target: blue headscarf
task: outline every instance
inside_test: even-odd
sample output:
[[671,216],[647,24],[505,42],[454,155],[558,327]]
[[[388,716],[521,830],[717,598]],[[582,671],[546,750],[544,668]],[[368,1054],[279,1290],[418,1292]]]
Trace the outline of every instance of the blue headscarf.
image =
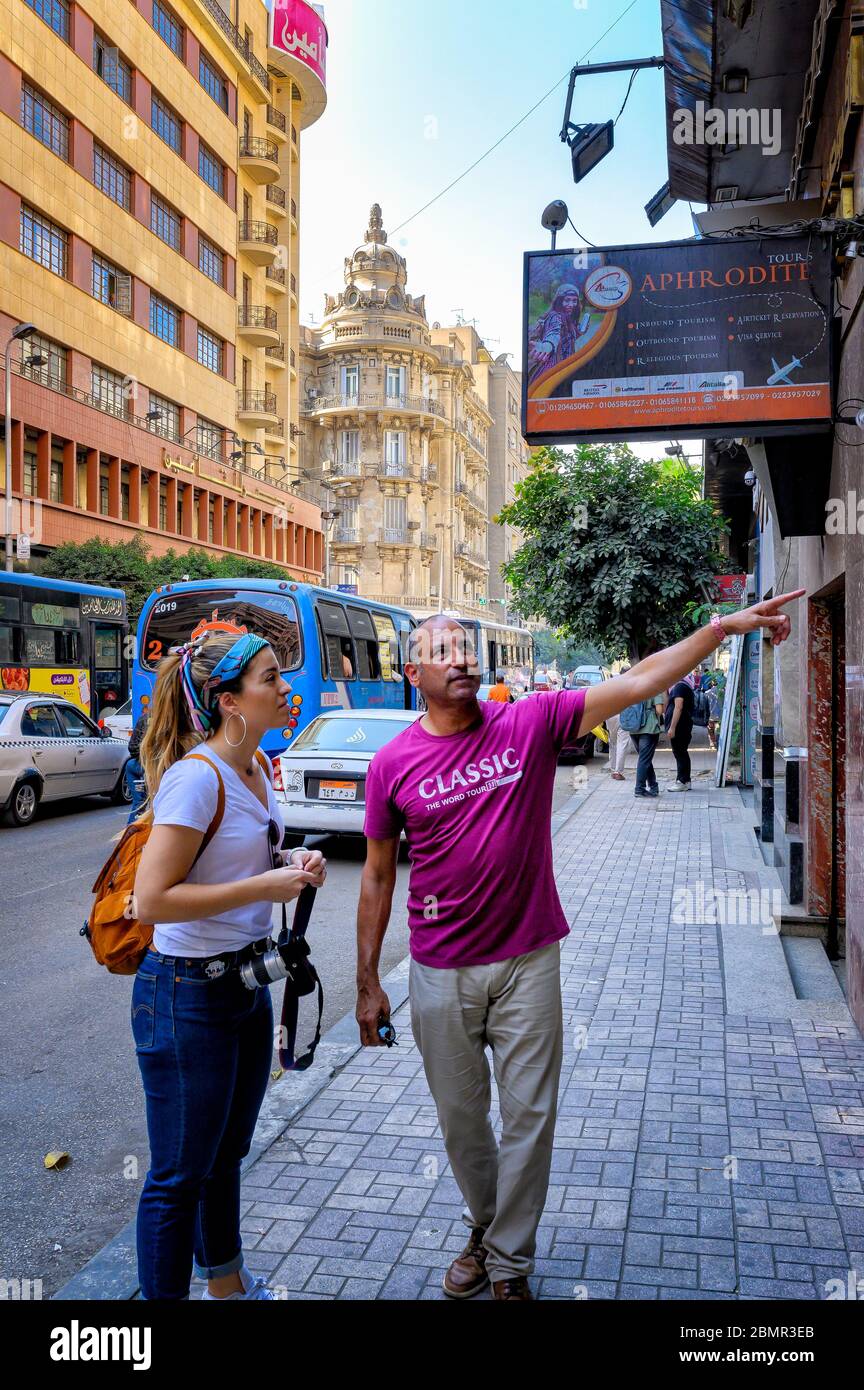
[[192,660],[202,649],[202,642],[188,643],[174,650],[181,658],[180,667],[181,681],[193,728],[203,736],[211,731],[215,722],[214,693],[220,686],[238,678],[249,663],[261,650],[270,644],[265,639],[255,634],[244,633],[219,660],[199,692],[193,680],[191,668]]

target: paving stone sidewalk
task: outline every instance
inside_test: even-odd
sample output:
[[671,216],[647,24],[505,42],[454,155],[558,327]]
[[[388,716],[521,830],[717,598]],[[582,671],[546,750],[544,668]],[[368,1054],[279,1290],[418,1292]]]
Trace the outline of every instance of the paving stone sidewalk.
[[[730,845],[753,832],[739,791],[695,782],[693,792],[649,802],[634,800],[631,785],[600,778],[584,805],[571,816],[555,839],[556,876],[571,932],[561,948],[565,1051],[551,1185],[539,1232],[534,1288],[537,1297],[559,1299],[824,1299],[834,1287],[827,1281],[864,1277],[864,1042],[842,1005],[729,1012],[721,930],[714,922],[673,920],[674,890],[700,883],[721,892],[746,889],[752,878],[728,859]],[[450,1173],[405,1005],[394,1015],[399,1048],[360,1050],[244,1175],[242,1213],[247,1263],[291,1299],[440,1299],[443,1270],[465,1243],[461,1197]]]

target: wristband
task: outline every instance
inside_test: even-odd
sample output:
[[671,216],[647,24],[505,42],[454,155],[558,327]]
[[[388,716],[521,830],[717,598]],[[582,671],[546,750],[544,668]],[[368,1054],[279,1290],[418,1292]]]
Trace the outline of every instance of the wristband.
[[710,619],[710,623],[719,643],[723,641],[729,636],[723,627],[721,617],[717,612],[711,614]]

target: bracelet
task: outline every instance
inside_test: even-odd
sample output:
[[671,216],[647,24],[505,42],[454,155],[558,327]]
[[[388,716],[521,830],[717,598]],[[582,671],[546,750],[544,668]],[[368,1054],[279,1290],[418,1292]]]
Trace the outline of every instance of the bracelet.
[[724,629],[720,615],[716,612],[711,614],[710,619],[710,624],[719,642],[724,641],[729,635]]

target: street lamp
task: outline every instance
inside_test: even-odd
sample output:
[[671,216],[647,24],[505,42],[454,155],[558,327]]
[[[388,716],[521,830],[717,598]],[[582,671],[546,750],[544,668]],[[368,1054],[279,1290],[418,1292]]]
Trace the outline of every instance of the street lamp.
[[13,569],[12,554],[12,464],[11,441],[12,426],[11,417],[11,353],[13,341],[26,339],[38,331],[33,323],[20,323],[13,331],[7,343],[5,351],[5,511],[5,570],[10,573]]

